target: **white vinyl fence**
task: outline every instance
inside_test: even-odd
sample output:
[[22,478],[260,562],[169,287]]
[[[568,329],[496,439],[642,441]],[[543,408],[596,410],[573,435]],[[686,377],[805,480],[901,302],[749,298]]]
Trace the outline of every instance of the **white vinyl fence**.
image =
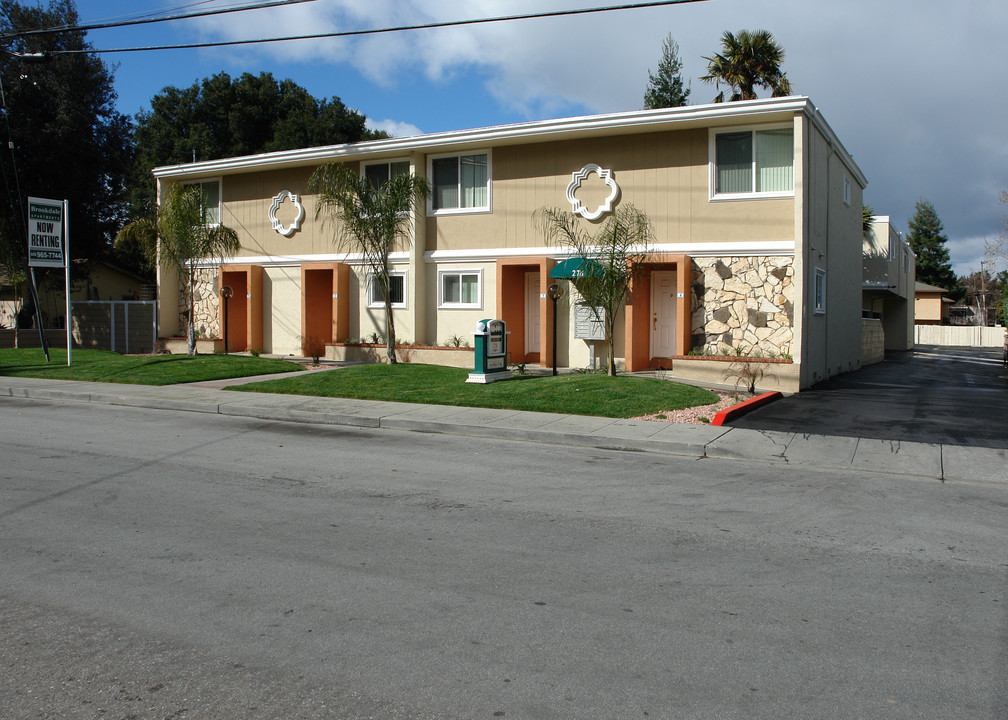
[[947,346],[986,347],[1002,347],[1005,342],[1005,327],[917,325],[915,325],[915,344]]
[[149,353],[154,351],[157,338],[157,320],[156,301],[81,301],[72,303],[73,335],[81,347],[109,350],[121,353]]

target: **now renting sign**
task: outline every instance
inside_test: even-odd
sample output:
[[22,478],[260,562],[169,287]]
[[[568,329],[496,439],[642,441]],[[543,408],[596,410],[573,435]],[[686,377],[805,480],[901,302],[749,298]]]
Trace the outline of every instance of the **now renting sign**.
[[28,263],[30,267],[65,267],[64,224],[64,201],[56,200],[28,197]]

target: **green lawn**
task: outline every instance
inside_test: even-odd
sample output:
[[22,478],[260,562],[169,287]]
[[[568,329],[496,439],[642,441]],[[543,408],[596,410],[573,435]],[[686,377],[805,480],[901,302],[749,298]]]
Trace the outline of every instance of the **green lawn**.
[[72,367],[67,367],[66,349],[50,348],[51,362],[47,364],[42,350],[37,348],[21,349],[0,349],[0,375],[85,381],[123,383],[150,385],[164,385],[301,370],[301,365],[281,360],[230,355],[165,355],[145,356],[123,355],[107,351],[74,349],[72,353]]
[[230,387],[229,390],[320,396],[565,413],[624,418],[718,402],[718,396],[706,390],[669,381],[623,375],[613,378],[598,374],[577,374],[552,377],[517,376],[512,380],[483,385],[465,383],[469,370],[449,367],[401,363],[396,365],[374,364],[305,374],[294,377]]

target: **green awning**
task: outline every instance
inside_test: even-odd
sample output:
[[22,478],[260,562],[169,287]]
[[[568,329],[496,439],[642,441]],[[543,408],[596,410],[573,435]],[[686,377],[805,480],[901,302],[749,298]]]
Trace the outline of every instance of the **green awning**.
[[580,257],[569,258],[560,262],[551,269],[550,274],[550,279],[576,279],[590,276],[594,274],[600,274],[602,269],[601,265],[597,262],[593,260]]

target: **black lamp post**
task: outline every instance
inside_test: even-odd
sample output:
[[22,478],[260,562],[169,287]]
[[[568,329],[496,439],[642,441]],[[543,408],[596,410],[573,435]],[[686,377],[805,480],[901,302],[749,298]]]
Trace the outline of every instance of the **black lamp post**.
[[551,283],[547,289],[547,295],[552,301],[553,306],[552,349],[552,375],[557,376],[557,301],[564,295],[564,287],[556,283]]
[[229,354],[228,333],[228,299],[233,296],[233,291],[231,287],[226,285],[221,287],[220,294],[223,300],[223,331],[225,346],[225,354]]

